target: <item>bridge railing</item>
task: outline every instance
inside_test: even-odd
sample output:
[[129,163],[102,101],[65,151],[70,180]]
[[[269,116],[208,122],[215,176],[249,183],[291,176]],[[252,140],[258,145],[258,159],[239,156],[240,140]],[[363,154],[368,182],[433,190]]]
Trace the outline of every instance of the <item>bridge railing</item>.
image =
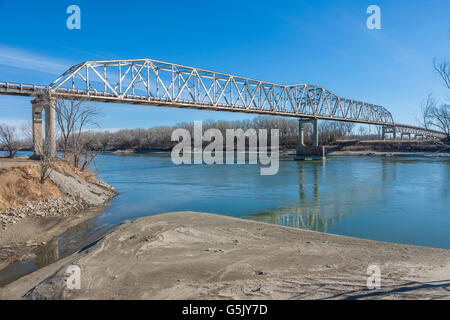
[[12,92],[23,93],[35,93],[38,91],[48,90],[50,88],[47,86],[38,85],[30,84],[17,83],[7,82],[0,82],[0,91],[14,93]]

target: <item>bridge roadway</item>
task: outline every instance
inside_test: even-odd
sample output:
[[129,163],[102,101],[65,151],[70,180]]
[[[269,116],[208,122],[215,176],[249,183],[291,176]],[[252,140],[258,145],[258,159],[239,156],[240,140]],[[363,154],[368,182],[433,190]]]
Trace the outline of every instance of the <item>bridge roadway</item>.
[[[337,96],[325,88],[307,84],[292,85],[288,86],[175,64],[148,59],[127,60],[88,61],[71,67],[48,86],[34,85],[18,83],[0,82],[0,94],[35,97],[33,101],[33,117],[35,142],[41,150],[42,130],[37,127],[42,124],[41,113],[46,108],[46,130],[51,138],[54,134],[54,109],[52,99],[87,100],[85,101],[172,107],[293,117],[303,120],[327,120],[342,121],[383,126],[383,134],[392,133],[394,137],[398,135],[413,135],[425,138],[437,139],[445,137],[444,133],[434,130],[395,123],[391,113],[383,106]],[[51,150],[55,148],[52,142]]]

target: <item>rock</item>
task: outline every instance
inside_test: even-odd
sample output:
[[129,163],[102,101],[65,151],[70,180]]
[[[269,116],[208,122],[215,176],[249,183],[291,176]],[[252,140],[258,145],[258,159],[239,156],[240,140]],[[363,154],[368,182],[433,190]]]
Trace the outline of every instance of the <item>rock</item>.
[[111,187],[107,188],[98,184],[90,183],[83,179],[69,172],[64,172],[68,175],[64,175],[56,171],[52,171],[49,177],[59,188],[63,192],[69,195],[80,198],[84,201],[90,205],[97,206],[103,204],[112,198],[116,194],[111,189]]
[[30,246],[28,247],[33,246],[37,246],[37,243],[33,240],[29,240],[26,242],[26,246]]
[[95,183],[88,182],[80,177],[68,172],[64,175],[53,169],[50,179],[58,186],[61,191],[68,195],[60,198],[49,198],[38,201],[32,201],[18,207],[10,208],[0,213],[0,222],[3,230],[6,230],[6,226],[10,224],[14,224],[27,217],[38,217],[65,216],[93,206],[100,206],[114,197],[117,193],[114,188],[103,182]]

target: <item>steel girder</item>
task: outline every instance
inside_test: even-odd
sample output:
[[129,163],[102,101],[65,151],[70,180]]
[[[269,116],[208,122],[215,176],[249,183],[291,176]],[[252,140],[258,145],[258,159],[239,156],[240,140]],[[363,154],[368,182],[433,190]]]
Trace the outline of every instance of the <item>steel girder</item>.
[[413,126],[396,124],[395,127],[396,133],[400,135],[411,135],[411,134],[417,137],[418,136],[428,139],[438,139],[445,138],[446,134],[442,132],[434,130],[418,127]]
[[70,68],[48,86],[53,94],[79,95],[88,97],[92,100],[105,100],[121,103],[133,103],[151,105],[158,105],[254,113],[335,120],[374,124],[394,124],[391,113],[382,106],[340,97],[321,87],[306,84],[287,86],[180,65],[148,59],[135,60],[88,61]]

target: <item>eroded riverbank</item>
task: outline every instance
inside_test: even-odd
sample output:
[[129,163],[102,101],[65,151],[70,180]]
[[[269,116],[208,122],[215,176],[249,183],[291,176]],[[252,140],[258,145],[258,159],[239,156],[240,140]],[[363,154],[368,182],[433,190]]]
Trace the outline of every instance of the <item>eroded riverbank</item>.
[[114,188],[99,180],[91,172],[80,172],[66,162],[55,160],[53,167],[45,181],[41,181],[41,170],[39,161],[28,160],[24,158],[16,159],[9,159],[1,158],[0,163],[0,179],[2,183],[0,187],[0,270],[14,262],[29,259],[35,256],[36,249],[47,244],[51,240],[69,228],[78,224],[92,217],[104,209],[105,204],[117,194]]

